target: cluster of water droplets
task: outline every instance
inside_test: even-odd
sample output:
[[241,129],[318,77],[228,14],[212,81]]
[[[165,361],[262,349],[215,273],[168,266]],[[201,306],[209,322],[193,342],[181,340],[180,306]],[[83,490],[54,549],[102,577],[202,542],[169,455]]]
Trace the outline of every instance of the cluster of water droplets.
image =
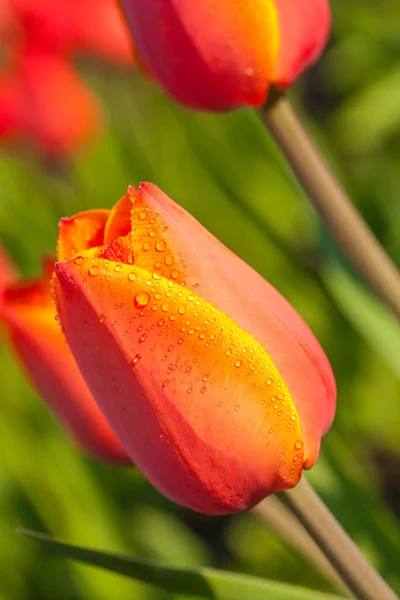
[[[139,367],[144,357],[160,382],[160,388],[173,395],[185,393],[189,401],[204,398],[215,403],[217,409],[240,416],[240,409],[248,402],[255,402],[260,406],[266,423],[270,423],[265,444],[269,446],[274,433],[280,435],[284,429],[289,437],[295,436],[293,462],[302,461],[303,451],[297,412],[290,395],[277,369],[267,353],[254,338],[242,330],[223,313],[184,287],[184,265],[179,252],[176,257],[169,249],[167,240],[159,234],[160,226],[165,234],[166,227],[161,223],[156,227],[160,215],[142,207],[132,213],[132,235],[136,234],[131,261],[121,264],[102,258],[92,259],[78,255],[72,260],[79,268],[85,263],[88,278],[100,278],[100,288],[107,287],[109,295],[115,289],[115,315],[99,315],[99,323],[113,327],[123,324],[121,334],[130,350],[132,370]],[[123,299],[119,297],[121,286],[114,286],[115,276],[122,277],[125,282]],[[147,252],[152,259],[143,262],[146,267],[153,265],[149,271],[140,267]],[[232,398],[239,399],[232,407]]]

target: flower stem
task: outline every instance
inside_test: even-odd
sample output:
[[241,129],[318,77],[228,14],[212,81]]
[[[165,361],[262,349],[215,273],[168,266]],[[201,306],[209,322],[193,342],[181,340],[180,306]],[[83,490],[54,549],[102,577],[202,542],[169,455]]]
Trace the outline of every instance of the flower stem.
[[322,216],[341,249],[376,293],[400,319],[400,273],[358,212],[309,136],[287,98],[282,95],[261,109],[260,113],[263,121],[284,153],[299,181]]
[[252,512],[259,519],[268,524],[269,527],[276,532],[279,537],[287,542],[287,544],[299,552],[305,560],[314,565],[317,570],[338,590],[344,593],[347,598],[350,594],[348,588],[329,561],[316,542],[311,538],[306,529],[299,521],[289,508],[284,505],[276,496],[270,496],[253,508]]
[[338,522],[313,489],[303,477],[299,484],[292,490],[282,492],[279,496],[286,507],[290,509],[322,551],[349,590],[357,600],[399,600],[395,594],[375,570]]

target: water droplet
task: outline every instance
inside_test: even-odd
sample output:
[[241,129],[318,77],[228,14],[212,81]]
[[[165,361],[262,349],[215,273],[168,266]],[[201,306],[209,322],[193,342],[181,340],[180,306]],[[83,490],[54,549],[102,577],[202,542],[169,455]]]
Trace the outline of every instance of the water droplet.
[[180,274],[178,270],[173,270],[171,273],[171,278],[175,280],[179,278]]
[[84,258],[81,256],[77,256],[74,260],[74,261],[76,265],[80,265],[84,262]]
[[193,387],[189,387],[187,390],[187,394],[191,394],[193,390]]
[[170,305],[167,303],[163,303],[161,306],[162,311],[164,312],[168,312],[169,308],[170,310]]
[[203,332],[202,331],[199,335],[199,339],[204,340],[206,338],[206,334]]
[[146,218],[146,213],[143,211],[139,213],[139,220],[145,220]]
[[164,259],[164,261],[167,266],[171,266],[174,262],[174,260],[172,256],[171,255],[167,255]]
[[143,245],[143,250],[145,251],[149,251],[151,248],[151,243],[149,242],[145,242]]
[[162,387],[163,388],[167,387],[167,385],[171,382],[169,381],[171,380],[167,379],[163,382]]
[[141,355],[140,354],[136,354],[136,356],[132,359],[131,364],[133,367],[137,365],[136,364],[140,361],[141,357]]
[[242,363],[242,361],[240,360],[236,360],[234,364],[236,368],[237,368],[241,367]]
[[239,405],[235,405],[234,408],[235,411],[238,411],[239,409]]
[[150,300],[150,294],[146,292],[143,291],[139,291],[135,296],[135,303],[137,307],[141,308],[147,306]]
[[207,389],[206,386],[204,386],[201,388],[201,392],[202,394],[206,392]]
[[164,273],[163,273],[162,269],[156,269],[152,274],[152,275],[155,280],[158,280],[162,278]]
[[100,272],[100,268],[96,265],[92,265],[88,270],[88,274],[92,277],[96,277],[99,273]]
[[146,333],[142,335],[139,339],[139,343],[142,343],[146,341],[147,339],[147,335]]
[[268,378],[266,381],[266,384],[269,386],[271,386],[273,382],[273,379],[272,378]]
[[100,323],[104,323],[106,320],[106,316],[104,315],[100,315],[99,320]]
[[134,281],[136,278],[136,274],[134,273],[129,273],[128,276],[128,280],[130,281]]
[[160,252],[164,252],[166,249],[166,241],[160,238],[156,240],[155,246],[156,250]]
[[[149,231],[149,237],[153,238],[154,237],[156,236],[156,231],[153,229]],[[153,219],[152,220],[153,222]]]
[[160,328],[161,327],[165,324],[165,320],[164,319],[160,319],[157,324]]
[[295,446],[295,450],[301,450],[303,447],[303,442],[299,440],[297,442],[296,440]]

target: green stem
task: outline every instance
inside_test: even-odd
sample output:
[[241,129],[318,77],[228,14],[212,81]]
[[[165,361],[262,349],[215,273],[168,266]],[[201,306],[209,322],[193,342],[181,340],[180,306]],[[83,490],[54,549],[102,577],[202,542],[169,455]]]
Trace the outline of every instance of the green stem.
[[282,95],[269,105],[261,109],[261,117],[286,157],[299,181],[322,216],[341,249],[376,293],[400,319],[400,273],[358,212],[309,136],[287,98]]
[[316,493],[303,477],[300,483],[291,490],[283,492],[279,495],[283,503],[290,509],[322,551],[344,583],[357,600],[398,600],[398,598],[361,552]]
[[344,584],[341,578],[319,547],[317,543],[311,538],[306,529],[299,521],[288,507],[287,507],[275,496],[270,496],[255,507],[252,511],[256,516],[270,527],[280,538],[284,540],[302,556],[306,560],[311,564],[338,590],[342,592],[347,596],[350,595],[348,587]]

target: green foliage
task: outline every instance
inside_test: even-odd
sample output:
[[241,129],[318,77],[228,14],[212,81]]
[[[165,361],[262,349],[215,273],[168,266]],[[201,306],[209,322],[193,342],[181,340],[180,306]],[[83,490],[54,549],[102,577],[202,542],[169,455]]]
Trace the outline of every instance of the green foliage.
[[[306,319],[327,351],[336,374],[339,396],[336,424],[323,442],[322,456],[309,477],[324,500],[389,583],[400,593],[398,558],[400,550],[400,498],[395,483],[400,477],[399,330],[391,315],[377,303],[332,246],[332,241],[252,112],[241,111],[226,115],[193,114],[175,106],[136,73],[103,72],[99,65],[85,64],[81,69],[108,107],[109,124],[102,137],[67,164],[45,165],[36,156],[0,148],[0,237],[25,275],[38,273],[41,253],[54,251],[58,218],[92,207],[110,207],[125,191],[128,184],[151,179],[278,288]],[[14,529],[21,525],[80,543],[161,561],[171,568],[186,568],[213,575],[212,567],[333,591],[319,574],[272,532],[263,529],[251,514],[227,519],[209,519],[176,507],[156,493],[136,469],[113,469],[81,455],[68,441],[21,374],[20,367],[3,340],[0,350],[0,376],[2,383],[0,435],[0,597],[9,600],[129,600],[168,600],[171,594],[156,587],[62,560],[43,548],[30,546]],[[400,8],[397,0],[354,0],[347,2],[333,1],[334,29],[331,45],[318,67],[299,83],[293,97],[308,115],[314,134],[352,195],[356,205],[396,262],[400,262],[400,112],[399,58],[400,54]]]
[[174,568],[163,565],[154,561],[147,561],[130,556],[93,550],[78,546],[73,546],[27,530],[20,530],[23,534],[44,544],[53,552],[92,566],[100,567],[161,588],[176,596],[184,596],[217,600],[275,600],[339,600],[338,596],[329,595],[294,586],[269,581],[264,579],[230,573],[225,571],[200,567],[196,569]]

